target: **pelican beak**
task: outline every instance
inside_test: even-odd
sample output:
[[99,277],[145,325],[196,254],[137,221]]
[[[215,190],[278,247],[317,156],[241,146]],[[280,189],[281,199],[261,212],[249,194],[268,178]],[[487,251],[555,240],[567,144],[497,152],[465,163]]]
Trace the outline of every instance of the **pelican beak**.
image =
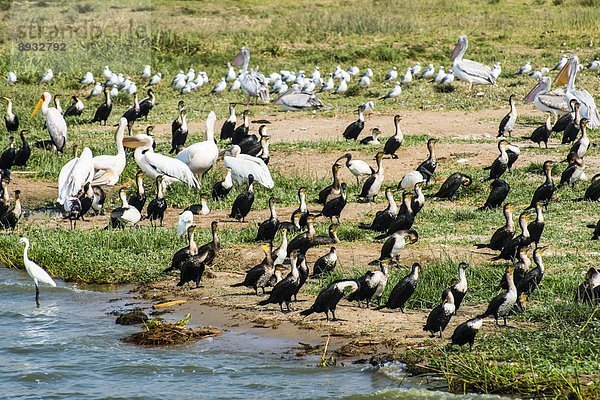
[[570,70],[571,66],[571,62],[569,60],[561,70],[558,75],[555,81],[556,86],[558,87],[568,83]]
[[38,112],[42,105],[44,100],[42,96],[38,102],[31,114],[31,118],[32,117]]
[[536,97],[542,90],[544,85],[540,81],[535,87],[531,89],[531,90],[526,96],[524,99],[524,104],[527,104],[533,102]]
[[123,140],[123,145],[124,147],[134,149],[142,145],[144,143],[135,137],[124,137]]
[[232,65],[238,67],[242,65],[243,65],[244,60],[244,56],[242,52],[240,51],[231,62]]
[[454,49],[451,54],[451,60],[455,61],[454,60],[458,55],[461,49],[461,45],[460,42],[457,42]]

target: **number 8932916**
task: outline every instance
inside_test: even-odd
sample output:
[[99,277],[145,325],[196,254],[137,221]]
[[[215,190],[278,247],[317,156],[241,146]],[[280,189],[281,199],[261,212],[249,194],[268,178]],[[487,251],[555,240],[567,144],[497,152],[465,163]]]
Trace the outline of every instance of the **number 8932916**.
[[18,50],[21,51],[66,51],[66,43],[56,42],[20,42],[18,45]]

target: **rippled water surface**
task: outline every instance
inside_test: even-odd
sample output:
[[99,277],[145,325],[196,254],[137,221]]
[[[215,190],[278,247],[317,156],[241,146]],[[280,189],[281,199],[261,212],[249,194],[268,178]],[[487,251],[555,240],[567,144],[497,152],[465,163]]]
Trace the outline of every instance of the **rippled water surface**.
[[41,308],[35,308],[35,287],[24,271],[0,267],[0,398],[25,399],[98,399],[102,398],[147,399],[201,398],[212,399],[303,399],[334,398],[357,399],[435,399],[482,398],[477,396],[458,396],[422,389],[405,377],[399,364],[381,368],[359,365],[349,365],[324,369],[315,367],[317,358],[294,359],[287,351],[296,342],[259,336],[249,333],[229,332],[217,338],[205,340],[188,345],[165,348],[142,348],[122,343],[121,338],[141,328],[117,326],[110,312],[123,309],[135,301],[122,291],[115,292],[84,289],[72,284],[58,282],[58,288],[41,287]]

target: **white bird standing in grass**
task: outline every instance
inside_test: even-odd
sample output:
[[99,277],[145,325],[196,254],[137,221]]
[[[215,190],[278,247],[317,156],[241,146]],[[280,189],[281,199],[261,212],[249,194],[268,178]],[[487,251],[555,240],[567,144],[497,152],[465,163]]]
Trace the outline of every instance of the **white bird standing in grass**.
[[502,70],[500,62],[495,62],[494,65],[493,63],[492,74],[496,80],[500,75]]
[[98,95],[102,94],[103,90],[102,84],[100,82],[96,82],[95,86],[92,88],[88,96],[87,95],[87,99],[90,99],[91,97],[100,96]]
[[401,84],[400,82],[396,82],[396,84],[391,88],[387,94],[381,97],[380,96],[380,100],[384,100],[390,98],[395,98],[399,96],[400,95],[402,91]]
[[563,53],[561,58],[553,68],[552,70],[555,71],[559,71],[565,66],[568,61],[569,58],[564,54]]
[[151,76],[151,69],[150,65],[145,65],[140,75],[141,78],[144,79],[149,79]]
[[347,81],[345,76],[342,76],[342,77],[337,88],[335,89],[335,93],[338,94],[343,94],[347,92],[348,88],[348,86]]
[[443,66],[440,66],[438,71],[434,78],[434,83],[438,83],[437,84],[441,83],[441,82],[446,75],[445,71]]
[[519,68],[515,75],[521,75],[528,74],[532,71],[532,67],[530,62],[528,60],[524,65]]
[[17,80],[17,76],[15,72],[11,71],[7,74],[6,80],[7,84],[12,85],[14,85],[15,84]]
[[145,86],[154,86],[159,84],[162,79],[162,73],[160,72],[158,72],[150,78],[147,85]]
[[224,76],[213,88],[210,93],[219,94],[225,91],[227,87],[227,86]]
[[398,77],[397,67],[393,66],[391,70],[386,74],[384,79],[387,81],[393,81],[397,79]]
[[490,68],[484,64],[463,58],[468,48],[468,41],[467,36],[464,35],[459,37],[458,41],[451,55],[453,62],[452,72],[455,77],[469,84],[469,90],[471,90],[473,85],[492,85],[496,84],[496,80],[492,74]]
[[53,79],[54,75],[52,69],[48,69],[45,74],[44,74],[40,80],[39,84],[46,84],[50,82]]
[[47,272],[34,262],[28,258],[28,252],[30,245],[28,238],[22,237],[19,242],[25,244],[24,252],[23,257],[24,265],[26,270],[29,275],[34,281],[36,289],[36,304],[38,308],[40,307],[39,298],[39,282],[45,283],[53,287],[56,287],[56,283],[54,281]]
[[95,81],[93,75],[90,71],[89,71],[85,73],[79,81],[80,84],[85,85],[89,85],[94,84]]
[[105,66],[102,74],[104,78],[109,79],[113,74],[108,66]]
[[422,68],[419,62],[415,63],[411,68],[411,74],[415,76],[416,76],[420,73]]
[[408,68],[407,68],[405,73],[401,81],[401,83],[406,85],[411,83],[413,79],[412,72],[412,68],[410,67]]
[[435,69],[433,64],[429,64],[423,71],[423,72],[420,74],[419,79],[433,79],[435,74]]
[[50,136],[53,145],[57,151],[62,152],[66,144],[67,138],[67,127],[66,122],[60,111],[56,108],[49,106],[52,97],[50,93],[44,92],[31,114],[32,117],[41,109],[46,121],[46,127]]

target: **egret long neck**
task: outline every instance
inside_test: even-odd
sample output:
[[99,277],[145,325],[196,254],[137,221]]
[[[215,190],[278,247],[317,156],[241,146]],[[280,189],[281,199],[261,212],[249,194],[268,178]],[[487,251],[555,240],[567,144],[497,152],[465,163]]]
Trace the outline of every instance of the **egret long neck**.
[[23,255],[24,265],[27,266],[28,264],[29,259],[28,256],[28,252],[30,245],[31,244],[27,241],[26,241]]

